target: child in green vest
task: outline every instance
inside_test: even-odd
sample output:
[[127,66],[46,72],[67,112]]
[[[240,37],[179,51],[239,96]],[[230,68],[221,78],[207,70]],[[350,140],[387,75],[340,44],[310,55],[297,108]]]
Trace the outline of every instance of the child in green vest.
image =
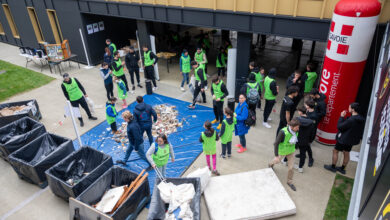
[[226,118],[223,120],[221,130],[219,135],[221,140],[222,148],[222,152],[220,156],[221,157],[225,159],[226,155],[226,151],[227,151],[227,155],[229,159],[231,156],[231,151],[232,137],[234,129],[235,123],[236,125],[236,120],[234,116],[234,112],[229,108],[227,106],[224,110],[224,113]]
[[306,67],[306,71],[303,78],[305,82],[305,84],[304,93],[306,94],[310,93],[316,81],[317,77],[317,73],[315,72],[315,68],[314,64],[313,64],[309,62]]
[[288,170],[287,185],[294,191],[296,191],[296,187],[293,184],[293,174],[294,158],[295,146],[298,141],[298,133],[300,124],[299,120],[295,118],[290,121],[287,127],[285,127],[279,131],[274,144],[274,152],[275,156],[273,160],[269,164],[270,169],[276,164],[280,163],[284,156],[288,161]]
[[206,121],[204,124],[205,131],[201,133],[201,135],[199,141],[204,144],[203,145],[203,152],[206,156],[207,165],[211,171],[210,158],[211,155],[213,162],[213,166],[212,173],[218,176],[220,175],[216,168],[216,141],[218,141],[219,137],[217,133],[212,127],[212,125],[210,121]]
[[110,97],[109,101],[106,104],[106,118],[107,122],[110,126],[113,134],[117,133],[117,129],[116,120],[117,112],[115,108],[115,103],[117,100],[118,99],[114,97]]
[[183,87],[185,82],[186,82],[188,86],[189,82],[189,74],[191,71],[191,59],[189,55],[187,50],[185,49],[183,49],[182,56],[181,54],[179,65],[180,63],[180,71],[183,77],[183,79],[181,83],[181,91],[185,91],[184,87]]
[[123,81],[124,80],[119,79],[118,77],[114,76],[113,78],[115,83],[117,84],[118,94],[118,98],[122,100],[123,102],[122,108],[124,109],[127,108],[127,104],[126,100],[127,96],[127,92],[125,84]]
[[153,168],[157,168],[159,170],[163,177],[166,177],[166,167],[169,160],[169,156],[171,157],[171,161],[173,162],[175,161],[175,157],[174,152],[172,147],[169,143],[166,135],[164,134],[160,134],[156,139],[156,141],[151,145],[146,154],[146,157],[149,162]]

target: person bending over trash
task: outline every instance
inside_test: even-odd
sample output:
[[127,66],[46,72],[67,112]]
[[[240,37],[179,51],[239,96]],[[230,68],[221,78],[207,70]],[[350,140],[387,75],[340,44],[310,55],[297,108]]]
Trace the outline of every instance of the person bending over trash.
[[175,157],[174,152],[172,147],[168,141],[167,136],[164,134],[160,134],[156,139],[156,141],[151,145],[146,154],[146,156],[148,160],[152,167],[158,169],[164,178],[165,176],[166,178],[166,170],[167,164],[169,160],[169,156],[171,157],[171,161],[173,162],[175,161]]

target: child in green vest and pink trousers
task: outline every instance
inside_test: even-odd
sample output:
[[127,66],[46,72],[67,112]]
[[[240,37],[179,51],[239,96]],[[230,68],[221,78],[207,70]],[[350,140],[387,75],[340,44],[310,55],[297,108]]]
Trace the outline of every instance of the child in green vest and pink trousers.
[[122,100],[123,102],[122,108],[124,109],[127,108],[127,104],[126,99],[128,94],[127,93],[126,85],[123,81],[123,80],[115,76],[113,78],[114,81],[117,85],[118,94],[118,98]]
[[225,159],[226,157],[226,151],[229,159],[231,156],[231,152],[232,136],[234,131],[234,127],[237,122],[236,118],[234,117],[234,113],[230,108],[226,107],[224,110],[224,113],[226,118],[223,120],[222,125],[219,136],[220,136],[222,147],[222,152],[220,156],[221,157]]
[[204,124],[205,131],[201,133],[201,135],[199,141],[204,144],[203,145],[203,152],[206,156],[207,165],[211,171],[210,157],[212,157],[213,165],[212,173],[218,176],[220,175],[216,168],[216,141],[218,141],[219,137],[217,133],[212,127],[212,125],[210,121],[206,121]]
[[175,161],[175,157],[174,152],[172,147],[169,143],[166,135],[164,134],[160,134],[156,139],[156,141],[151,145],[146,154],[146,157],[152,167],[159,170],[163,177],[166,177],[166,169],[168,161],[170,156],[173,163]]

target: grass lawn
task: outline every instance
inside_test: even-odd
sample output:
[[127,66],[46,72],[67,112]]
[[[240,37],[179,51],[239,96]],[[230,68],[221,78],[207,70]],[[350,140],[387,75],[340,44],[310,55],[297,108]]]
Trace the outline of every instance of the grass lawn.
[[0,101],[3,101],[8,98],[19,93],[28,91],[46,84],[55,79],[45,75],[22,67],[14,65],[10,63],[0,60],[0,72],[7,71],[4,73],[0,74]]
[[348,210],[352,191],[353,185],[354,180],[350,178],[337,174],[335,180],[331,193],[327,206],[325,213],[324,220],[342,220],[347,219]]

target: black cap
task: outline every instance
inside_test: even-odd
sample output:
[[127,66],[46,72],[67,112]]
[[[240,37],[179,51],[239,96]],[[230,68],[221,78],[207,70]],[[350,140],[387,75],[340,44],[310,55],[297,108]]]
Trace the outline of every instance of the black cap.
[[68,78],[69,76],[69,74],[68,73],[64,73],[63,76],[63,78]]
[[132,46],[130,46],[130,49],[134,50],[134,47]]

